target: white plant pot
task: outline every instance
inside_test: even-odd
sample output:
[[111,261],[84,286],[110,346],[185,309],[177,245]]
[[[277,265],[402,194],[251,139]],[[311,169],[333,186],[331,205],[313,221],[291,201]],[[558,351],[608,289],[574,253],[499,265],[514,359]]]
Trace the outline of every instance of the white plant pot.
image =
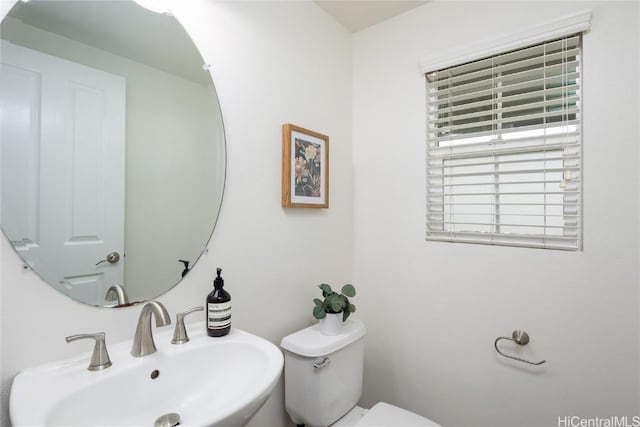
[[344,323],[342,319],[343,315],[342,313],[327,313],[325,318],[320,320],[320,332],[325,335],[332,336],[340,334],[342,331]]

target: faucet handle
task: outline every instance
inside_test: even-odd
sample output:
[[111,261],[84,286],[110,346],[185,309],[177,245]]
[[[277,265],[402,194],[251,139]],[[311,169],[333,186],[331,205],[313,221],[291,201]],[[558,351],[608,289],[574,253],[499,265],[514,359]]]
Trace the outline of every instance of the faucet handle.
[[87,369],[90,371],[97,371],[109,368],[112,364],[107,349],[105,339],[105,335],[104,331],[99,333],[91,334],[79,334],[66,337],[65,339],[67,343],[81,339],[94,339],[95,343],[90,363]]
[[176,317],[176,324],[173,337],[171,341],[172,344],[183,344],[189,341],[184,322],[184,317],[187,315],[197,311],[204,311],[204,306],[198,306],[181,313],[178,313]]

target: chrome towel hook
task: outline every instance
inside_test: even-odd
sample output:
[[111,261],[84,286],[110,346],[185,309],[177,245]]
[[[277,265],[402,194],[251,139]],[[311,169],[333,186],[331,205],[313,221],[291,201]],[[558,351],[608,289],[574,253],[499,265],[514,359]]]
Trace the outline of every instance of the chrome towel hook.
[[538,362],[533,362],[517,357],[508,355],[503,353],[498,347],[498,342],[501,340],[509,340],[515,342],[520,345],[524,345],[528,344],[530,340],[528,335],[525,331],[519,330],[514,330],[512,333],[512,338],[506,337],[499,337],[495,340],[494,345],[495,349],[501,356],[521,362],[537,366],[546,363],[546,359]]

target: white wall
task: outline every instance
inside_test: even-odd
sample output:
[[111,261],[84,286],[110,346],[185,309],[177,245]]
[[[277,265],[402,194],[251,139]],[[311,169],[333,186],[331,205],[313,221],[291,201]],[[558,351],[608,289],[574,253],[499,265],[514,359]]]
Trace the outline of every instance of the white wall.
[[[386,400],[425,415],[445,425],[504,426],[555,426],[559,416],[640,415],[638,284],[639,96],[639,6],[637,2],[580,3],[576,2],[433,2],[355,35],[353,48],[354,226],[354,282],[358,287],[358,314],[368,326],[366,354],[364,405]],[[576,253],[425,241],[425,84],[418,62],[438,49],[462,45],[593,7],[592,29],[584,38],[584,251]],[[536,369],[502,360],[493,349],[493,340],[521,327],[530,333],[531,343],[520,354],[533,359],[548,359],[548,363]]]
[[[352,279],[358,288],[358,315],[368,326],[364,405],[384,400],[428,416],[446,425],[557,425],[557,415],[607,416],[638,413],[638,320],[638,136],[638,5],[633,3],[432,3],[355,35],[353,47],[353,110],[351,94],[351,36],[312,4],[305,2],[215,2],[196,0],[176,11],[210,63],[222,107],[228,146],[228,180],[220,219],[208,252],[182,284],[160,298],[172,313],[202,303],[217,266],[224,267],[226,284],[234,299],[234,325],[277,342],[285,335],[313,321],[310,312],[317,282],[341,284]],[[594,7],[592,31],[585,36],[585,251],[578,253],[424,242],[424,81],[417,62],[439,43],[446,47],[489,36],[587,7]],[[139,309],[99,310],[70,301],[27,272],[2,237],[0,302],[3,423],[8,423],[6,407],[11,377],[25,367],[78,353],[80,345],[64,345],[63,337],[73,333],[106,330],[110,342],[131,338]],[[280,126],[287,121],[331,135],[331,208],[325,211],[280,209]],[[518,328],[527,329],[533,341],[521,354],[550,361],[538,370],[500,361],[493,349],[493,340]],[[281,385],[252,424],[256,426],[286,425]],[[612,181],[629,192],[611,191]],[[614,70],[617,78],[604,83],[603,79]],[[631,56],[619,56],[625,46]]]
[[[224,135],[215,92],[210,86],[188,80],[132,60],[23,23],[17,19],[9,17],[2,22],[2,37],[16,44],[105,71],[126,78],[126,129],[125,256],[124,286],[131,301],[139,301],[165,292],[180,279],[183,268],[178,259],[195,261],[205,246],[216,218],[221,195],[224,173],[219,165],[224,163]],[[173,231],[169,236],[157,233],[157,228]]]
[[[193,0],[188,2],[176,2],[176,13],[201,50],[205,60],[212,65],[212,73],[221,103],[227,140],[227,183],[220,217],[209,250],[181,284],[160,298],[172,314],[203,303],[218,265],[224,269],[225,284],[233,299],[233,322],[235,326],[264,337],[277,344],[283,336],[312,323],[312,298],[317,296],[316,284],[324,282],[340,284],[350,281],[352,260],[351,77],[350,34],[311,2],[216,2]],[[140,307],[114,310],[93,308],[72,301],[43,283],[32,272],[22,270],[22,265],[3,235],[0,245],[0,303],[2,423],[8,424],[7,405],[11,379],[20,369],[90,350],[90,343],[66,344],[63,337],[74,333],[106,331],[108,343],[132,338]],[[281,209],[281,126],[286,121],[327,134],[331,139],[331,197],[329,210]],[[258,426],[286,425],[282,386],[278,387],[252,424]],[[8,3],[3,3],[3,17]]]

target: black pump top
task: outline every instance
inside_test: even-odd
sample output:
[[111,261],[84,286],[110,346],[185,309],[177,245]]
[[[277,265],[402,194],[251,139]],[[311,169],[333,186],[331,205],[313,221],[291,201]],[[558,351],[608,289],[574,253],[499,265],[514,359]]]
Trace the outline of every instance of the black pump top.
[[222,277],[221,276],[222,269],[221,268],[217,268],[217,276],[214,281],[214,287],[217,289],[219,289],[223,287],[224,283],[224,281]]

